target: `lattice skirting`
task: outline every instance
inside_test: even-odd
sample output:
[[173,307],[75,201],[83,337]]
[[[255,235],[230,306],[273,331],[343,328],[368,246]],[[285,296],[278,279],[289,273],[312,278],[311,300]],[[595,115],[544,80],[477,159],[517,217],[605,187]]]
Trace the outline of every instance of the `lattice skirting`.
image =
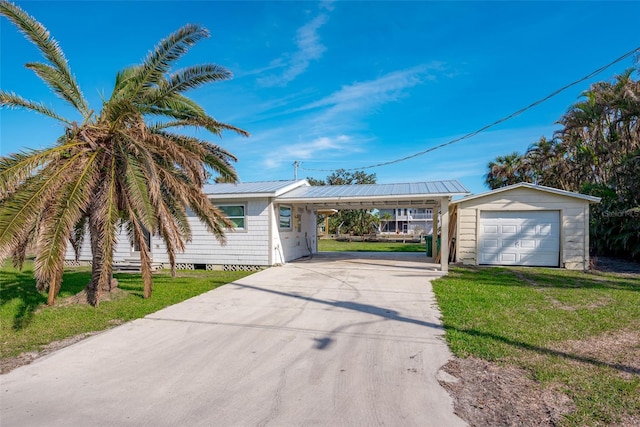
[[89,266],[93,265],[91,261],[82,261],[68,260],[64,260],[64,266],[67,267],[74,267]]
[[[217,264],[206,264],[206,270],[213,271],[246,271],[253,272],[262,270],[265,266],[251,265],[246,265],[224,264],[225,265]],[[196,265],[189,263],[177,263],[176,266],[176,270],[195,270]]]
[[263,266],[251,265],[236,265],[226,264],[224,265],[223,266],[223,270],[226,271],[246,271],[253,272],[262,270],[264,268]]

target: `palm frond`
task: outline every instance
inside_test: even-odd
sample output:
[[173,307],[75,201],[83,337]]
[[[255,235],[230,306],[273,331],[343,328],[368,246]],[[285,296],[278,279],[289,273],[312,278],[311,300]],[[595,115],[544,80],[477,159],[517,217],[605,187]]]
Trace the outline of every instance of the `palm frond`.
[[217,135],[221,135],[222,130],[230,130],[246,137],[251,135],[246,131],[231,125],[220,122],[209,116],[203,115],[205,116],[194,116],[178,120],[155,123],[149,127],[153,130],[160,130],[175,127],[189,127],[204,128]]
[[77,154],[60,165],[50,166],[34,177],[27,179],[24,185],[17,191],[4,200],[0,206],[0,260],[4,259],[23,239],[25,234],[30,230],[29,226],[41,213],[43,206],[53,197],[57,196],[61,187],[69,180],[76,162],[81,155]]
[[197,144],[190,147],[180,144],[176,144],[172,139],[159,134],[154,134],[149,139],[158,150],[156,158],[156,162],[159,167],[167,168],[170,170],[177,168],[188,177],[190,184],[200,189],[204,185],[206,178],[206,172],[202,160],[205,154],[204,149]]
[[25,182],[25,180],[48,163],[58,160],[63,156],[68,155],[71,150],[83,144],[81,143],[70,143],[70,144],[57,146],[43,150],[30,150],[19,153],[11,154],[5,157],[0,157],[0,201],[14,191]]
[[80,257],[81,249],[84,242],[87,231],[87,216],[83,215],[74,227],[72,234],[71,232],[70,242],[74,251],[75,261],[79,261]]
[[141,65],[133,68],[131,73],[125,79],[121,79],[120,83],[116,88],[114,93],[119,97],[125,95],[130,98],[136,100],[143,88],[156,84],[163,79],[163,75],[168,71],[171,65],[182,57],[188,50],[192,46],[200,40],[209,36],[208,31],[198,25],[188,24],[173,33],[159,43],[152,52],[150,52]]
[[140,167],[135,158],[122,153],[122,158],[126,161],[123,166],[125,170],[124,175],[124,187],[123,189],[129,203],[130,208],[134,210],[136,216],[143,224],[147,230],[154,230],[156,227],[156,218],[154,210],[149,197],[149,189],[147,184],[148,180],[144,172]]
[[72,105],[81,112],[87,105],[78,105],[77,95],[74,91],[74,88],[70,87],[66,77],[57,69],[47,64],[39,63],[25,63],[26,68],[30,69],[43,80],[48,87],[59,97]]
[[36,226],[35,221],[29,232],[24,235],[22,241],[18,242],[13,250],[12,257],[12,263],[14,267],[20,270],[23,268],[27,250],[32,243],[33,239],[34,233]]
[[90,158],[80,160],[76,166],[77,174],[65,186],[60,193],[58,199],[51,207],[51,218],[45,222],[43,229],[39,237],[40,242],[35,262],[35,271],[36,279],[40,281],[51,281],[49,288],[48,304],[52,304],[60,289],[61,279],[64,268],[64,258],[68,239],[73,230],[80,221],[89,205],[97,179],[96,159],[100,153],[96,151]]
[[208,167],[209,167],[219,174],[224,180],[224,182],[236,182],[238,178],[237,173],[231,162],[236,162],[237,158],[229,152],[216,145],[204,142],[203,145],[207,151],[207,155],[205,156],[204,160]]
[[232,73],[227,69],[221,66],[214,64],[203,64],[185,68],[174,72],[170,75],[166,81],[163,81],[147,93],[145,100],[152,105],[165,98],[174,94],[180,94],[188,90],[197,88],[207,83],[218,81],[227,80],[232,77]]
[[33,111],[47,116],[53,118],[66,124],[71,125],[71,121],[60,116],[54,111],[42,103],[33,101],[27,100],[12,92],[7,92],[3,90],[0,90],[0,108],[15,108],[13,109],[21,108]]
[[222,244],[226,244],[225,229],[229,229],[234,227],[234,225],[221,210],[214,206],[205,194],[201,191],[195,189],[191,189],[188,193],[188,205],[205,225],[209,231]]
[[141,274],[143,281],[143,296],[145,299],[151,297],[153,285],[153,280],[151,270],[151,259],[147,245],[144,231],[138,222],[135,214],[133,214],[134,206],[129,206],[127,210],[131,213],[128,219],[128,224],[132,231],[130,234],[130,240],[137,243],[140,252]]
[[194,101],[182,95],[176,94],[172,94],[159,100],[154,104],[144,104],[139,107],[141,112],[146,115],[151,115],[162,116],[180,120],[189,119],[206,115],[204,109]]
[[47,29],[35,19],[15,4],[4,0],[0,2],[0,13],[9,19],[23,34],[28,39],[38,48],[46,59],[53,64],[68,91],[68,99],[81,113],[86,118],[89,114],[89,110],[86,102],[74,77],[71,73],[66,59],[57,41],[52,37]]

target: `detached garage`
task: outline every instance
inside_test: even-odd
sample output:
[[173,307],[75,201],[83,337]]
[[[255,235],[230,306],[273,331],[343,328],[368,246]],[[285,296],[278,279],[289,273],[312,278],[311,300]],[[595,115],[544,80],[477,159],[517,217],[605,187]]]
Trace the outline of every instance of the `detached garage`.
[[600,202],[599,198],[552,188],[525,183],[521,183],[478,195],[469,196],[457,201],[452,202],[453,209],[457,209],[456,222],[456,261],[474,265],[499,265],[560,267],[576,270],[589,269],[589,204]]

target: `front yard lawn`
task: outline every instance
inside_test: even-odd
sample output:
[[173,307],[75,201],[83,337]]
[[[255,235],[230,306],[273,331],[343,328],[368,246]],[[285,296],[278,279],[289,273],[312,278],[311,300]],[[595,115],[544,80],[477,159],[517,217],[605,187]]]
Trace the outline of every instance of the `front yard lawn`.
[[425,252],[426,248],[424,243],[412,243],[390,242],[380,241],[376,242],[358,241],[339,241],[331,239],[320,239],[318,242],[318,250],[321,252],[342,252],[346,251],[357,252]]
[[115,274],[121,290],[113,300],[101,302],[97,309],[85,304],[68,304],[69,298],[84,289],[90,278],[89,268],[77,268],[65,270],[61,291],[54,307],[45,307],[47,295],[36,291],[32,270],[28,267],[22,272],[6,266],[0,269],[0,336],[1,348],[0,359],[10,358],[27,351],[37,351],[49,343],[89,332],[100,331],[127,321],[143,317],[148,314],[195,296],[250,274],[246,272],[206,271],[179,271],[174,280],[167,271],[154,273],[154,286],[152,298],[146,300],[142,298],[142,282],[139,274]]
[[449,275],[434,281],[433,286],[443,317],[447,340],[453,353],[460,358],[475,357],[507,366],[522,368],[541,386],[560,390],[572,400],[574,408],[562,418],[561,424],[574,426],[620,424],[633,425],[640,417],[640,303],[640,276],[630,274],[586,273],[544,268],[488,268],[452,267]]

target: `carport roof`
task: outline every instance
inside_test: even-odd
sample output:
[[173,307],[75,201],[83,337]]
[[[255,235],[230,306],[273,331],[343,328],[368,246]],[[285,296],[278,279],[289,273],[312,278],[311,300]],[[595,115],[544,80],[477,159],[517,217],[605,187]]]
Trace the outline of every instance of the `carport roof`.
[[301,186],[278,197],[280,201],[311,203],[358,202],[363,203],[378,201],[411,201],[423,203],[438,198],[469,194],[469,190],[456,180],[449,180],[445,181],[438,181],[392,184],[373,184],[318,186]]

